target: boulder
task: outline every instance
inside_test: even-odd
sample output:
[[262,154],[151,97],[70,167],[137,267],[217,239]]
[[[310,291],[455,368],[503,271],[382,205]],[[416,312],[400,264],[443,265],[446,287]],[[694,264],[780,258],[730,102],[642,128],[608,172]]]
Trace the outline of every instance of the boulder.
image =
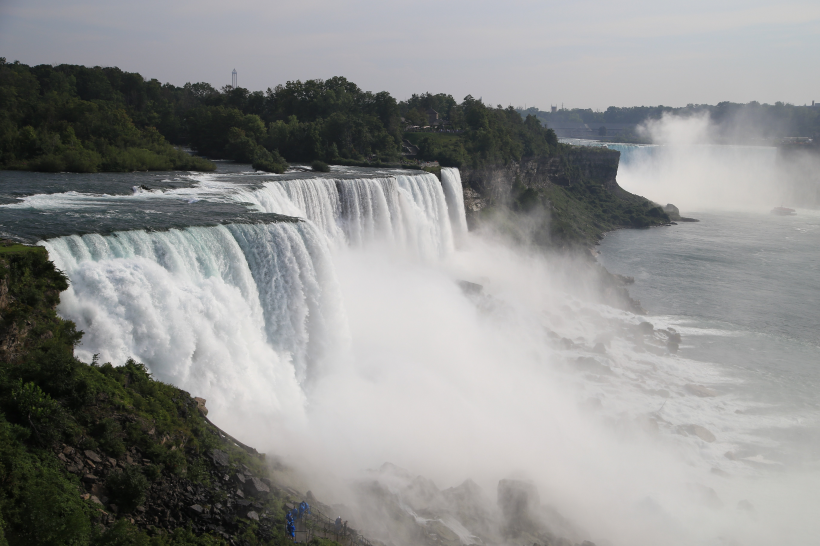
[[681,426],[681,430],[690,435],[696,436],[704,441],[709,443],[713,442],[717,439],[712,432],[705,428],[699,425],[690,424]]
[[98,479],[96,475],[90,474],[85,474],[82,479],[83,482],[89,483],[93,484],[93,483],[97,482]]
[[252,496],[265,496],[270,494],[270,488],[263,482],[259,479],[255,477],[251,477],[246,479],[245,486],[244,488],[246,493]]
[[499,480],[497,491],[497,502],[506,523],[503,533],[511,537],[519,536],[523,534],[530,534],[537,531],[538,525],[536,515],[540,508],[540,498],[536,487],[532,482],[509,479]]
[[526,514],[537,510],[540,505],[540,497],[534,482],[510,479],[503,479],[499,481],[497,491],[497,501],[498,505],[505,517],[509,519],[514,518],[519,515]]
[[671,217],[680,217],[680,213],[679,208],[672,204],[668,204],[662,209]]
[[84,453],[86,457],[95,463],[102,463],[102,460],[100,456],[95,452],[91,450],[85,450]]
[[225,452],[217,449],[213,449],[210,454],[211,457],[215,464],[222,466],[228,466],[230,462],[229,455]]
[[251,520],[257,521],[258,523],[259,519],[259,516],[256,511],[249,511],[246,517]]
[[188,511],[190,515],[195,517],[202,516],[205,512],[203,507],[199,504],[195,504],[188,507]]
[[689,393],[700,397],[713,397],[718,395],[717,392],[702,385],[686,384],[684,387]]
[[639,331],[644,334],[652,334],[654,331],[654,327],[651,323],[644,321],[637,325]]
[[206,400],[200,397],[195,397],[194,400],[195,401],[197,405],[197,409],[204,415],[208,415],[208,410],[206,407]]

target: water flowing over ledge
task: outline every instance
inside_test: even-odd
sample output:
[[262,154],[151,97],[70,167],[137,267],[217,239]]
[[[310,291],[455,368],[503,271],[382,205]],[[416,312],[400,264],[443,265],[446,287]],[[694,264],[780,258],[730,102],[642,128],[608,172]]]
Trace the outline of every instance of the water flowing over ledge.
[[141,230],[59,237],[42,242],[59,269],[65,271],[72,283],[58,310],[86,333],[76,355],[87,362],[95,356],[118,365],[132,357],[145,363],[158,378],[194,392],[209,392],[214,407],[229,408],[245,400],[264,401],[268,407],[255,410],[281,414],[301,414],[311,382],[328,364],[328,355],[344,355],[350,337],[333,261],[334,249],[385,245],[424,262],[440,260],[454,251],[454,231],[464,236],[466,225],[458,170],[446,170],[444,186],[433,174],[343,179],[319,178],[272,180],[257,187],[227,186],[220,192],[208,187],[209,196],[247,205],[261,213],[286,214],[304,221],[175,228],[163,231]]

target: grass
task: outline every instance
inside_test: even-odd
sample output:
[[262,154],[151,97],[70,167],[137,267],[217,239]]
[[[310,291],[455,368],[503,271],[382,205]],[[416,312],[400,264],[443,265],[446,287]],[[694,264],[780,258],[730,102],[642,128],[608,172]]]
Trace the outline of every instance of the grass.
[[0,256],[14,254],[37,253],[47,253],[45,248],[37,246],[30,246],[21,244],[11,243],[12,244],[0,245]]

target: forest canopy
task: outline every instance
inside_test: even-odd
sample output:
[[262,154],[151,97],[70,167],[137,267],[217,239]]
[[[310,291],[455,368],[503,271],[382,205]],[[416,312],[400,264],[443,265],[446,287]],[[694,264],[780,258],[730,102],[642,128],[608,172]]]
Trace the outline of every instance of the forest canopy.
[[181,147],[190,147],[196,154],[212,159],[225,159],[252,164],[259,169],[283,173],[288,161],[342,163],[392,163],[400,160],[405,127],[415,120],[426,125],[428,109],[436,111],[447,130],[409,135],[419,147],[418,159],[439,160],[443,165],[460,166],[515,161],[523,156],[554,154],[558,147],[554,132],[543,127],[534,115],[523,120],[513,108],[492,107],[468,95],[460,104],[450,95],[424,93],[398,103],[388,92],[369,93],[341,76],[325,80],[291,81],[262,92],[226,86],[219,90],[206,83],[187,83],[182,88],[112,67],[87,67],[75,65],[41,65],[32,67],[0,58],[0,168],[83,172],[149,170],[213,170],[213,163],[185,152]]

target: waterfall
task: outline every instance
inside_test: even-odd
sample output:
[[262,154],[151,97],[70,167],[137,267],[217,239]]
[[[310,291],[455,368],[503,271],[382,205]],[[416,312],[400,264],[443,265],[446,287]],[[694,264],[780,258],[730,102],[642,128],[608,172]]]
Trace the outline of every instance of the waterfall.
[[244,203],[255,210],[301,217],[306,221],[261,224],[238,224],[153,231],[141,230],[59,237],[42,242],[56,266],[68,275],[71,287],[63,294],[58,313],[75,322],[85,335],[75,354],[88,362],[98,353],[100,361],[120,365],[131,357],[146,364],[158,379],[209,397],[209,405],[222,415],[246,403],[254,405],[254,410],[271,414],[302,411],[313,380],[323,375],[329,366],[345,357],[349,340],[347,321],[333,261],[334,249],[384,244],[404,250],[422,261],[436,262],[454,251],[453,233],[464,233],[463,202],[454,198],[460,179],[456,170],[447,170],[444,187],[433,174],[367,178],[307,178],[267,181],[259,187],[221,185],[206,197]]
[[161,232],[131,231],[104,236],[95,234],[63,237],[42,242],[56,266],[67,273],[71,283],[57,311],[74,321],[85,334],[76,356],[89,362],[94,354],[117,365],[132,357],[145,363],[158,378],[195,393],[208,393],[223,410],[247,400],[262,401],[275,411],[295,411],[304,404],[303,388],[326,362],[329,354],[345,350],[347,326],[326,238],[309,222],[267,224],[240,224],[212,227],[192,227]]
[[455,168],[442,168],[441,171],[442,176],[441,180],[447,202],[451,222],[454,236],[458,241],[465,237],[468,230],[467,226],[462,183],[459,170]]
[[[325,178],[268,181],[262,188],[237,192],[233,197],[236,201],[248,203],[256,210],[302,217],[314,223],[335,245],[360,247],[375,242],[385,242],[427,260],[437,260],[453,252],[453,232],[461,233],[461,223],[466,224],[463,218],[463,197],[460,212],[447,207],[454,197],[446,197],[442,184],[432,173],[386,177],[329,179]],[[448,192],[455,192],[455,183],[460,188],[460,178],[456,181],[451,174],[446,187]]]

